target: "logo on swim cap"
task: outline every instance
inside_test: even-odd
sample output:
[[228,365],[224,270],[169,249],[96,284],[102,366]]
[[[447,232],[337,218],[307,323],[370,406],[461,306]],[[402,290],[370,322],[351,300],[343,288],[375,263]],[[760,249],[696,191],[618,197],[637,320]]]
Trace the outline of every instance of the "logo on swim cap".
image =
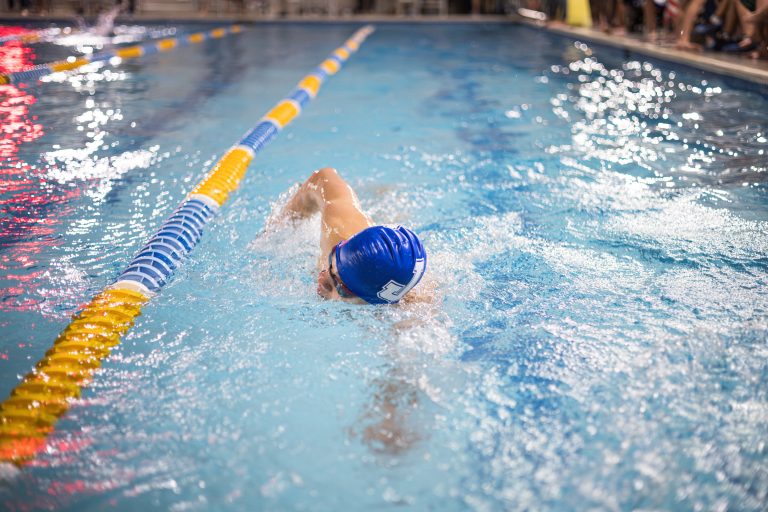
[[336,266],[342,281],[353,293],[368,302],[374,304],[397,302],[417,284],[426,271],[426,252],[415,233],[401,226],[373,226],[362,231],[336,247]]
[[413,276],[409,282],[404,285],[392,280],[389,281],[377,294],[378,297],[390,303],[393,303],[398,301],[409,291],[416,285],[425,271],[426,261],[423,257],[422,259],[417,259],[413,272]]

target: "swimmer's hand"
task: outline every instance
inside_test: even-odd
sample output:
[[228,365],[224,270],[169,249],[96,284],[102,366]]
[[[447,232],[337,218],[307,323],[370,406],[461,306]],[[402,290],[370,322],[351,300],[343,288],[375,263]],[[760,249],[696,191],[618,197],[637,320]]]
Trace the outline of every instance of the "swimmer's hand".
[[264,227],[257,236],[262,236],[269,233],[274,233],[300,219],[301,216],[293,215],[291,210],[287,209],[287,205],[299,189],[302,183],[296,183],[285,192],[281,194],[275,202],[271,204],[271,211],[265,221]]

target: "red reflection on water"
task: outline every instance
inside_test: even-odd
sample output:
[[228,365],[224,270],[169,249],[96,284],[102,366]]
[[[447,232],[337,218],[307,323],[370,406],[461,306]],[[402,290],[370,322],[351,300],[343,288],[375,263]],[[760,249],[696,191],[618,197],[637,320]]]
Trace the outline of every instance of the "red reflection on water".
[[9,36],[31,34],[36,33],[36,31],[20,26],[0,26],[0,37],[4,37]]
[[[59,222],[51,206],[68,200],[78,192],[72,190],[62,191],[47,183],[39,170],[19,157],[20,147],[41,137],[45,132],[35,116],[30,116],[30,108],[38,100],[24,88],[13,85],[0,85],[0,297],[0,310],[24,311],[34,308],[39,302],[30,292],[41,272],[33,270],[42,249],[52,243],[55,231],[53,226]],[[35,52],[20,41],[8,41],[0,46],[0,73],[10,73],[25,69],[34,64]],[[0,27],[0,37],[31,32],[20,27]]]
[[[20,150],[24,144],[37,140],[44,134],[43,127],[29,109],[37,100],[24,86],[0,85],[0,311],[38,311],[46,297],[40,288],[49,281],[44,275],[48,265],[40,262],[50,260],[43,252],[58,243],[56,225],[71,215],[63,205],[80,194],[76,188],[62,187],[46,179],[45,168],[38,168],[39,152],[33,149],[31,163],[25,160]],[[35,57],[34,52],[20,41],[10,41],[0,45],[0,73],[9,73],[26,69],[32,65]],[[16,368],[19,360],[25,361],[30,355],[35,325],[28,322],[24,329],[15,329],[8,333],[9,343],[15,343],[19,349],[1,355],[4,364],[15,358]],[[31,456],[46,448],[46,438],[19,439],[14,448]],[[83,447],[83,442],[57,442],[49,447],[61,454],[78,451]],[[76,485],[70,489],[65,487],[61,492],[70,493],[80,491]],[[0,38],[8,34],[10,27],[0,27]],[[35,503],[50,509],[50,503]],[[54,494],[60,490],[54,487]]]
[[[36,117],[29,117],[29,107],[36,102],[36,98],[14,85],[0,85],[0,157],[14,157],[18,152],[18,146],[24,142],[31,142],[43,135],[43,129],[41,124],[35,123]],[[9,73],[19,71],[30,66],[35,56],[31,48],[24,47],[20,41],[10,41],[0,47],[0,73]],[[0,30],[0,37],[4,34]]]

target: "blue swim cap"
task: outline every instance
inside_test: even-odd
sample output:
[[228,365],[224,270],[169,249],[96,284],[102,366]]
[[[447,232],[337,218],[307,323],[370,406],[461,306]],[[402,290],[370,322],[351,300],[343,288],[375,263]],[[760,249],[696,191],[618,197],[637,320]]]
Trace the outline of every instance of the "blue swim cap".
[[371,304],[396,303],[419,282],[426,269],[426,253],[417,236],[410,230],[401,226],[390,227],[382,226],[372,226],[337,245],[335,253],[337,271],[345,286],[356,295]]

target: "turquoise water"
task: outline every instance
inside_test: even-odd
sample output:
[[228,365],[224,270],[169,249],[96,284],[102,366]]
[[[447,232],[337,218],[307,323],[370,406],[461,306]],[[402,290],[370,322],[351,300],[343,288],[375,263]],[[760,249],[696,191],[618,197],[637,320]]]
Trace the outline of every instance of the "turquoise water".
[[[154,299],[50,437],[48,449],[23,469],[1,468],[0,502],[7,510],[353,510],[386,509],[435,510],[764,510],[768,497],[768,349],[766,341],[768,91],[511,25],[384,25],[325,87],[304,113],[255,159],[246,178],[170,285]],[[300,79],[354,31],[355,25],[280,25],[255,25],[243,34],[109,67],[56,76],[38,88],[4,89],[0,246],[0,394],[6,397],[82,304],[109,283],[216,159]],[[315,293],[318,223],[264,227],[290,187],[321,166],[337,167],[377,222],[407,224],[421,235],[431,259],[427,277],[436,297],[433,306],[363,307],[322,301]],[[59,46],[37,45],[27,59],[43,62],[71,51]]]

